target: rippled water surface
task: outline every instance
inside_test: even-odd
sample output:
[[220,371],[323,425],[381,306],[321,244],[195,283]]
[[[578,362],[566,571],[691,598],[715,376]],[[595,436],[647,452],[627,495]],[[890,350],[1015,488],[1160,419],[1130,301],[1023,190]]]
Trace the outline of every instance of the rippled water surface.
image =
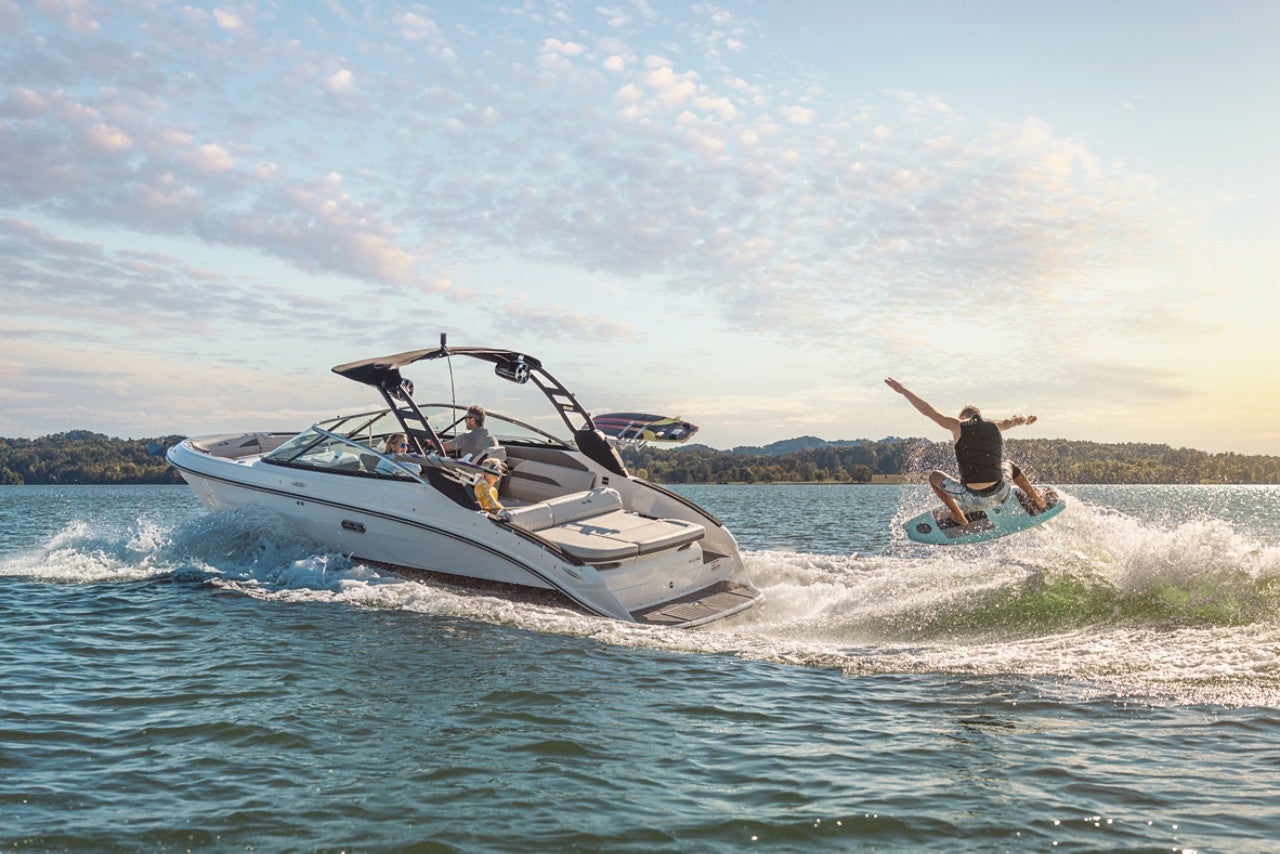
[[1068,487],[1066,512],[1037,530],[982,546],[938,549],[908,543],[897,525],[928,504],[920,486],[683,486],[734,529],[767,604],[757,611],[695,631],[650,630],[443,585],[413,583],[313,547],[271,518],[203,511],[185,487],[0,487],[0,849],[53,850],[583,850],[1273,850],[1280,828],[1280,487]]

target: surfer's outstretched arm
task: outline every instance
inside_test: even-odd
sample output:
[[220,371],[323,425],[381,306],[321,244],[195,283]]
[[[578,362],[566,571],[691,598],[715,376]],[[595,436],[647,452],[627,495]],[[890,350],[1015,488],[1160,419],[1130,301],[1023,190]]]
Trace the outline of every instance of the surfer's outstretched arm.
[[958,436],[960,423],[957,418],[944,415],[927,402],[909,390],[895,379],[886,378],[885,383],[892,389],[905,397],[917,410],[940,426]]
[[1001,431],[1007,430],[1014,426],[1034,424],[1037,420],[1037,416],[1033,415],[1028,416],[1022,415],[1017,415],[995,422]]

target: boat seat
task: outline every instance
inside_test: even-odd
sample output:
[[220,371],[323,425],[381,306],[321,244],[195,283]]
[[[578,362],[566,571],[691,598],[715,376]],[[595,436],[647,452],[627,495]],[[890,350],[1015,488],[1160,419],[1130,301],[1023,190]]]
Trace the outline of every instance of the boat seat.
[[593,516],[598,516],[622,509],[623,505],[620,494],[612,488],[602,487],[531,504],[508,510],[508,522],[531,532],[538,532],[554,526]]
[[360,470],[360,459],[358,455],[347,452],[336,452],[331,455],[317,461],[321,467],[339,471],[352,472]]
[[530,459],[508,459],[509,471],[501,485],[501,494],[517,500],[535,502],[590,490],[595,486],[595,476],[591,471],[570,468]]
[[538,532],[547,528],[553,524],[550,508],[544,503],[539,502],[520,507],[507,507],[507,521],[512,525],[531,532]]
[[478,465],[487,459],[494,458],[506,462],[507,460],[507,449],[499,445],[486,448],[474,454],[465,454],[458,458],[462,461],[469,462]]
[[536,533],[587,563],[618,562],[657,552],[678,549],[705,537],[705,528],[695,523],[671,519],[653,519],[625,511],[617,490],[603,487],[511,510],[508,516],[509,523]]
[[546,529],[539,534],[587,563],[615,562],[664,551],[674,550],[698,541],[705,536],[705,529],[699,524],[673,519],[652,519],[618,510],[606,514],[573,521]]
[[568,526],[551,528],[539,533],[545,538],[586,563],[608,563],[626,561],[636,558],[639,553],[638,546],[634,543],[609,537],[604,537]]

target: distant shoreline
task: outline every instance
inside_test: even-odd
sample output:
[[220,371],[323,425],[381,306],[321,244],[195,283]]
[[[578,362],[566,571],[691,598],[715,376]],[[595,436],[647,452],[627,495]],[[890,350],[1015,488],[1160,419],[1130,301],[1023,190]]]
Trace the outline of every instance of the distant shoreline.
[[[650,447],[623,449],[622,456],[632,474],[657,483],[816,483],[923,483],[930,470],[955,471],[954,451],[950,444],[918,438],[824,442],[809,436],[760,448],[736,449],[732,453],[699,446],[660,450]],[[1153,444],[1106,444],[1071,440],[1011,439],[1006,442],[1006,456],[1019,464],[1034,482],[1066,485],[1077,484],[1280,484],[1280,456],[1217,454]]]
[[[868,485],[921,484],[932,469],[955,470],[954,452],[949,443],[916,438],[827,442],[809,436],[765,446],[723,451],[700,445],[660,448],[652,446],[620,448],[622,457],[631,475],[659,484],[738,484]],[[1106,444],[1071,440],[1009,439],[1005,451],[1037,483],[1068,485],[1271,485],[1280,484],[1280,456],[1211,453],[1156,444]],[[163,453],[186,437],[178,435],[123,440],[81,430],[32,439],[0,439],[0,485],[110,485],[183,484],[180,474],[168,464]]]

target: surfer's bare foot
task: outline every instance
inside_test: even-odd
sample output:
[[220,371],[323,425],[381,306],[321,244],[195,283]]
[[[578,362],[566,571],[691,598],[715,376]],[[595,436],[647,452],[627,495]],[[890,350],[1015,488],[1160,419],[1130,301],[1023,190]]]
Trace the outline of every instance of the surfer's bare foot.
[[969,521],[966,516],[962,511],[951,511],[950,515],[954,523],[960,526],[968,525]]
[[[1019,472],[1015,475],[1014,482],[1030,500],[1038,512],[1047,509],[1047,502],[1045,497],[1040,489],[1033,485],[1023,472]],[[1023,505],[1027,504],[1024,500]]]

